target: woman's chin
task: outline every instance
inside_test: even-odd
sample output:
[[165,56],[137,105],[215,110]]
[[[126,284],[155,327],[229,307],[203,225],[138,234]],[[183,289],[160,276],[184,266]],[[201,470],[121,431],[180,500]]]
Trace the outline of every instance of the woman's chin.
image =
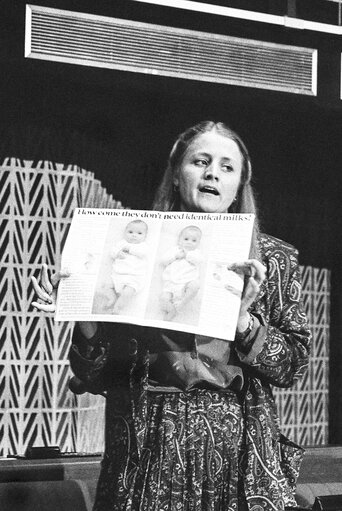
[[219,198],[215,196],[207,196],[209,197],[204,197],[199,200],[198,203],[198,210],[203,212],[212,213],[220,213],[225,212],[228,210],[224,206]]

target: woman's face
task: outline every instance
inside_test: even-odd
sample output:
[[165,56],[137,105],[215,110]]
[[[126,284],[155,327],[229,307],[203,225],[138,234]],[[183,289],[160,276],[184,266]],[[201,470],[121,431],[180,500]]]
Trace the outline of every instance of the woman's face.
[[226,212],[236,196],[240,182],[243,162],[239,147],[233,140],[214,131],[210,131],[199,136],[189,147],[179,168],[174,177],[174,184],[179,187],[181,211],[200,211],[214,213]]

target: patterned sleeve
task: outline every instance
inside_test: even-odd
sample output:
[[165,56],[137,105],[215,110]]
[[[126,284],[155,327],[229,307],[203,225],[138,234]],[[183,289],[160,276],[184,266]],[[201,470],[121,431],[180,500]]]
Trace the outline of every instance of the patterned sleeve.
[[257,329],[253,333],[252,345],[248,353],[237,350],[240,360],[249,366],[251,373],[273,385],[281,387],[291,387],[295,381],[301,377],[307,368],[311,337],[301,295],[301,279],[297,256],[297,252],[292,248],[273,250],[267,261],[268,273],[264,294],[251,311],[261,320],[257,322]]

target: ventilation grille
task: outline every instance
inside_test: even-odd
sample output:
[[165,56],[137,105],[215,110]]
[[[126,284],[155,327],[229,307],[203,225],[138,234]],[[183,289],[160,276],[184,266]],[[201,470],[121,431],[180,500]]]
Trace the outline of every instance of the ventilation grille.
[[221,83],[312,95],[316,95],[316,81],[317,51],[313,49],[295,47],[162,26],[128,20],[117,19],[29,5],[27,8],[25,57],[49,60],[135,72],[196,80]]

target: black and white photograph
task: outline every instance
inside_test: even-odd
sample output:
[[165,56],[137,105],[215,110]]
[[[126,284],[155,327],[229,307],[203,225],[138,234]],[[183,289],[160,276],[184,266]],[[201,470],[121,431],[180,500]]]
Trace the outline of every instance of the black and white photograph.
[[205,233],[202,226],[192,224],[187,221],[179,221],[165,220],[162,227],[155,265],[147,310],[147,316],[166,321],[184,323],[198,324],[201,305],[201,299],[203,288],[203,282],[208,251],[208,240],[210,240],[211,222],[205,223]]
[[342,46],[342,0],[36,0],[0,0],[0,248],[0,511],[340,511],[342,507]]
[[151,255],[155,234],[154,229],[145,221],[141,219],[130,219],[120,218],[121,222],[110,222],[103,251],[101,264],[97,277],[96,289],[94,295],[92,310],[92,314],[104,314],[127,315],[134,313],[143,316],[145,308],[145,291],[148,282],[147,278],[151,261]]

